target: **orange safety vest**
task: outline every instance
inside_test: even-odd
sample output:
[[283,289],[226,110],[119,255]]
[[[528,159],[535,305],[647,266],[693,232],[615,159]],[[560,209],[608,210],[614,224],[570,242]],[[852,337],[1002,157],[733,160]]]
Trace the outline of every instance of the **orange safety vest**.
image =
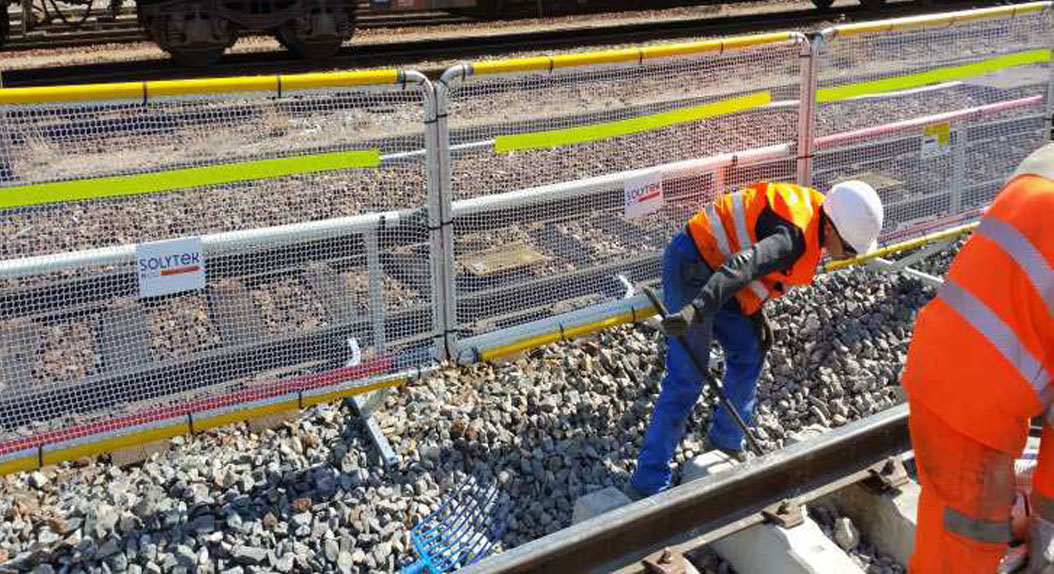
[[750,283],[735,295],[744,314],[751,315],[759,311],[765,300],[782,296],[788,285],[807,285],[812,281],[822,254],[822,247],[819,241],[820,208],[825,196],[814,189],[786,183],[754,183],[735,193],[722,195],[713,204],[705,206],[688,222],[688,229],[702,257],[712,269],[716,270],[732,255],[757,243],[756,225],[765,207],[769,207],[778,215],[802,230],[805,240],[805,251],[790,269],[774,272]]
[[986,213],[978,229],[956,257],[936,298],[924,307],[918,317],[901,384],[912,397],[937,414],[952,428],[993,448],[1016,455],[1023,449],[1030,417],[1039,414],[1050,401],[1054,354],[1054,230],[1049,221],[1054,212],[1054,145],[1031,156],[1005,186]]

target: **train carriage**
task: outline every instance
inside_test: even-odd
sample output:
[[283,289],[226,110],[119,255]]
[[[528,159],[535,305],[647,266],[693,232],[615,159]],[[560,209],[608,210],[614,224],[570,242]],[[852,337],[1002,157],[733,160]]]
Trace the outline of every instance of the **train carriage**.
[[[613,3],[605,0],[129,0],[135,2],[134,10],[141,28],[148,37],[181,64],[203,68],[213,64],[243,35],[273,35],[289,52],[306,59],[324,59],[332,56],[354,35],[357,16],[366,13],[448,11],[486,18],[496,18],[511,14],[522,15],[550,14],[584,9],[611,8]],[[97,6],[100,0],[0,0],[5,9],[0,10],[0,50],[13,33],[28,34],[46,24],[57,22],[72,30],[78,29],[92,16],[99,22],[116,19],[125,0],[109,0],[109,6]],[[621,0],[618,7],[629,9],[655,8],[690,2],[672,0]],[[886,0],[858,0],[867,7],[875,10],[885,4]],[[829,8],[835,0],[811,0],[820,8]]]

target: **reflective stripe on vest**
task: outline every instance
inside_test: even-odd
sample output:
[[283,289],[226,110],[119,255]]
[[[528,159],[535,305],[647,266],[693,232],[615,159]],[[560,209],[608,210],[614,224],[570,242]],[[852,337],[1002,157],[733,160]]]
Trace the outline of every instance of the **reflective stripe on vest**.
[[707,205],[705,208],[711,229],[712,234],[716,240],[720,251],[725,258],[731,256],[731,251],[728,237],[722,225],[718,214],[712,205]]
[[1032,242],[1013,226],[989,215],[982,222],[978,229],[978,233],[994,242],[1015,261],[1043,300],[1049,310],[1054,302],[1054,292],[1051,287],[1054,283],[1054,274],[1041,253]]
[[[742,193],[738,192],[732,195],[733,211],[733,217],[736,231],[736,235],[739,239],[739,250],[745,249],[753,244],[748,233],[746,222],[746,210]],[[769,295],[769,291],[763,284],[756,280],[747,285],[755,295],[762,301],[768,300]],[[719,218],[718,222],[720,226]]]
[[1038,396],[1050,382],[1050,377],[1041,364],[1022,344],[1011,328],[1004,322],[986,305],[972,294],[952,280],[947,280],[940,289],[937,296],[988,340],[1031,386]]
[[949,507],[945,507],[943,524],[946,532],[953,532],[982,543],[995,544],[1005,543],[1011,541],[1011,531],[1009,519],[997,521],[993,521],[970,517]]

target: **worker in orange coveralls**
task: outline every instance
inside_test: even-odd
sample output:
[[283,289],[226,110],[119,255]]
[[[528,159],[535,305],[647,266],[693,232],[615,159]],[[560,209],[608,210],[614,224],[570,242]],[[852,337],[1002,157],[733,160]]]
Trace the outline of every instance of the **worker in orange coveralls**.
[[1051,376],[1054,364],[1054,143],[1032,153],[1011,177],[984,216],[976,232],[957,255],[937,296],[919,314],[903,377],[910,406],[909,425],[921,487],[914,552],[908,570],[916,574],[994,574],[1010,539],[1010,518],[1016,483],[1014,460],[1025,447],[1030,419],[1047,411],[1033,487],[1028,573],[1054,573],[1054,419],[1048,410],[1054,394]]

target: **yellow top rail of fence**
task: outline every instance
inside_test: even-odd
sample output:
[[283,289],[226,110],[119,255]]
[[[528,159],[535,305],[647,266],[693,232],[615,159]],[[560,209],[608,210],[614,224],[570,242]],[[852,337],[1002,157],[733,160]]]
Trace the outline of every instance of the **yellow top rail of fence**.
[[549,71],[559,68],[569,68],[607,64],[642,63],[646,60],[676,56],[681,56],[738,49],[767,44],[777,44],[802,38],[796,32],[777,32],[765,34],[686,43],[658,45],[654,46],[572,54],[521,58],[474,62],[469,65],[472,75],[489,75],[526,72]]
[[286,92],[298,90],[357,86],[395,84],[404,80],[404,73],[397,69],[372,70],[303,74],[166,81],[136,82],[48,87],[14,88],[0,89],[0,105],[44,104],[48,103],[129,100],[145,102],[158,97],[188,95],[203,95],[240,92],[272,92],[279,96]]
[[1013,5],[920,16],[916,16],[886,20],[843,25],[828,29],[824,34],[834,37],[845,37],[868,33],[878,33],[926,28],[945,27],[961,23],[994,18],[1009,18],[1050,9],[1054,2],[1045,1]]

